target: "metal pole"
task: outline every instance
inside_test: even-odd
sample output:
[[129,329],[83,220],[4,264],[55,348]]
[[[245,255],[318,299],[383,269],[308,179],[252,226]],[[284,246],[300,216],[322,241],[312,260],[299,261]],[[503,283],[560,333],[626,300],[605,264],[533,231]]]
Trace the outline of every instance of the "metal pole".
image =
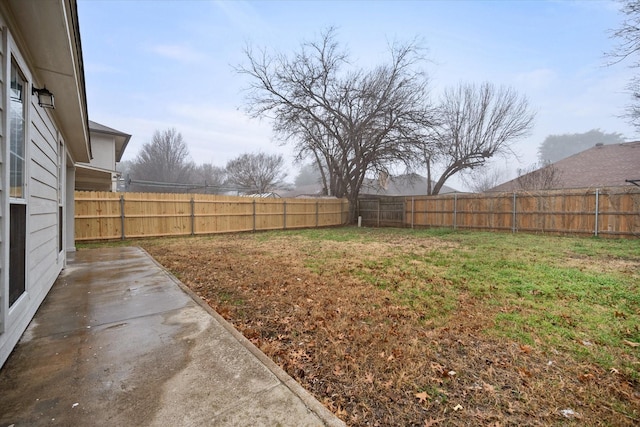
[[595,196],[595,230],[594,234],[597,238],[598,234],[598,223],[599,217],[598,219],[599,211],[599,189],[596,189]]
[[194,236],[195,234],[195,202],[193,196],[190,201],[191,209],[191,236]]
[[121,240],[125,240],[126,237],[125,232],[125,204],[124,195],[121,195],[120,198],[121,221]]
[[287,205],[286,201],[283,201],[283,229],[286,229],[287,225],[287,220],[286,222],[287,214],[287,208],[286,210]]
[[253,199],[253,204],[252,202],[253,208],[253,230],[255,233],[256,229],[256,201],[257,200]]
[[512,222],[512,233],[515,233],[516,231],[516,194],[514,191],[513,196],[513,203]]
[[411,227],[413,230],[414,226],[414,222],[415,208],[415,199],[416,198],[412,197],[412,203],[411,220]]
[[453,226],[454,230],[457,229],[457,193],[454,193],[454,205],[453,222]]

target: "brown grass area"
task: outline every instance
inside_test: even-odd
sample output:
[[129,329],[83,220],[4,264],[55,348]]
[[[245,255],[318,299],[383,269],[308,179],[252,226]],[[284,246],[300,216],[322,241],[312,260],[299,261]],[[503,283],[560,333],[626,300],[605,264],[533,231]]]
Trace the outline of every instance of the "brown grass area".
[[[480,299],[461,291],[453,315],[440,319],[425,314],[438,311],[437,300],[422,306],[407,307],[390,290],[371,285],[358,276],[357,271],[367,268],[367,260],[392,256],[399,252],[420,254],[435,250],[448,250],[454,246],[436,239],[395,240],[373,243],[333,242],[315,242],[291,236],[261,240],[252,235],[233,235],[215,238],[164,240],[160,243],[145,244],[145,249],[178,277],[340,418],[352,426],[505,425],[633,425],[636,421],[620,410],[640,412],[640,396],[638,385],[557,351],[548,354],[536,347],[497,338],[486,333],[500,307],[490,307]],[[434,271],[430,279],[414,286],[446,287],[451,285]],[[327,263],[314,267],[314,260],[320,252]],[[404,271],[379,272],[386,277],[408,273]]]

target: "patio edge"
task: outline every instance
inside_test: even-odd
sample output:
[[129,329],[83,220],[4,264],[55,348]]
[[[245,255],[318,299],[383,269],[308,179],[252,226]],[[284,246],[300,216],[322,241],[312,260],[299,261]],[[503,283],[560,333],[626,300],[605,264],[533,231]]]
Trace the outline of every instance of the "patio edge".
[[177,278],[142,247],[138,247],[141,251],[149,257],[164,273],[173,282],[197,304],[204,309],[238,341],[242,345],[263,364],[290,390],[303,402],[308,409],[316,414],[327,427],[346,427],[346,424],[324,406],[310,393],[260,350],[231,324],[205,302],[194,292]]

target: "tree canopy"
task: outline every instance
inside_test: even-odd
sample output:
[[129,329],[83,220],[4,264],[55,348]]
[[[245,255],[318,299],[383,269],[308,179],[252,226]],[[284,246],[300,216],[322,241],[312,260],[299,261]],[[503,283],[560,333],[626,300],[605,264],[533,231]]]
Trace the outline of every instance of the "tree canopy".
[[[613,31],[613,37],[617,39],[619,43],[609,54],[615,64],[627,60],[631,61],[629,65],[633,68],[640,68],[640,58],[638,54],[640,53],[640,0],[619,0],[622,4],[621,13],[625,16],[620,28]],[[629,121],[636,129],[640,129],[640,76],[635,76],[628,84],[628,88],[631,92],[632,102],[627,109],[627,117]]]
[[244,154],[228,162],[226,167],[227,183],[247,193],[264,193],[273,192],[284,187],[284,180],[287,175],[284,169],[284,160],[282,155],[270,155],[263,153],[254,153],[250,154]]
[[138,184],[133,187],[138,190],[153,191],[166,191],[171,192],[184,191],[174,186],[159,187],[158,183],[168,183],[173,184],[190,182],[195,167],[194,163],[190,160],[188,147],[181,134],[174,127],[163,131],[155,131],[151,141],[144,144],[130,167],[131,178],[138,181],[148,181],[148,184]]
[[552,135],[547,136],[538,149],[538,157],[541,164],[553,163],[557,161],[590,148],[599,143],[608,144],[623,143],[624,139],[621,133],[605,133],[598,129],[594,129],[587,132],[570,134]]
[[437,166],[441,173],[433,188],[424,189],[430,194],[437,194],[448,179],[463,170],[480,166],[492,156],[509,152],[510,143],[530,131],[533,119],[526,99],[509,88],[496,88],[488,82],[481,85],[462,84],[445,92],[440,105],[434,106],[428,94],[429,81],[424,70],[425,59],[421,47],[415,42],[391,44],[387,61],[368,69],[360,67],[350,60],[349,54],[338,45],[334,29],[329,29],[316,41],[303,43],[297,51],[289,55],[246,49],[247,65],[237,67],[238,72],[248,77],[247,110],[253,117],[266,117],[273,120],[273,128],[280,139],[293,145],[296,159],[300,161],[310,159],[316,163],[326,194],[338,197],[346,197],[350,202],[352,221],[354,217],[357,198],[366,177],[387,176],[396,168],[403,167],[407,172],[426,167],[430,183],[432,170]]
[[390,46],[390,60],[370,70],[353,66],[347,53],[341,50],[335,39],[335,32],[331,29],[323,33],[319,41],[303,43],[298,52],[289,56],[282,54],[269,55],[266,51],[255,52],[248,48],[246,52],[249,65],[238,67],[238,71],[250,78],[248,94],[248,111],[253,117],[272,117],[275,132],[283,141],[293,141],[295,157],[300,160],[310,157],[317,163],[327,192],[337,197],[346,197],[350,202],[352,220],[355,213],[356,200],[367,172],[385,171],[394,164],[413,164],[417,159],[415,147],[420,141],[417,127],[428,124],[427,80],[418,65],[422,61],[421,50],[413,43]]
[[511,143],[528,134],[533,126],[534,114],[530,109],[526,97],[518,95],[513,89],[506,87],[496,87],[490,83],[486,82],[480,85],[461,84],[454,88],[446,89],[437,110],[436,123],[431,129],[424,150],[424,155],[428,173],[428,182],[430,186],[432,165],[439,164],[442,171],[433,188],[428,188],[428,194],[437,194],[448,179],[457,173],[481,167],[491,158],[498,155],[511,153]]

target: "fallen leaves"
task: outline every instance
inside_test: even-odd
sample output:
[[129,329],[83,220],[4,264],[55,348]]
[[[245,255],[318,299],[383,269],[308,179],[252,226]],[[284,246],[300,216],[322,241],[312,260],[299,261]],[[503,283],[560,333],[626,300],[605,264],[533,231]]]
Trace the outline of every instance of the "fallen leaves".
[[430,396],[425,392],[415,393],[415,397],[419,399],[419,403],[426,403],[430,398]]
[[445,420],[444,418],[432,419],[434,418],[430,418],[424,421],[423,427],[431,427],[436,425],[441,422]]
[[528,354],[531,353],[532,349],[532,347],[528,345],[520,345],[520,350],[524,353]]
[[[602,405],[597,407],[575,406],[579,402],[616,403],[627,410],[638,402],[637,392],[628,384],[628,369],[618,362],[610,370],[579,362],[537,340],[534,333],[529,345],[485,334],[484,327],[494,321],[498,308],[487,307],[463,289],[454,315],[441,319],[425,317],[421,304],[439,305],[441,301],[414,301],[411,306],[400,303],[394,293],[365,282],[352,274],[369,258],[378,259],[390,253],[379,243],[373,256],[369,244],[341,251],[349,256],[331,257],[317,275],[302,265],[308,261],[297,246],[295,235],[277,240],[269,238],[260,243],[251,235],[233,236],[223,238],[225,250],[215,250],[216,239],[188,239],[185,244],[193,255],[188,260],[176,239],[159,262],[172,261],[172,270],[179,271],[181,279],[235,326],[260,344],[259,348],[350,426],[357,427],[391,425],[437,426],[443,424],[456,426],[471,425],[491,426],[552,424],[558,420],[570,423],[578,419],[584,424],[633,425]],[[437,275],[423,283],[435,289],[453,285]],[[597,352],[602,347],[594,337],[573,341]],[[635,331],[628,331],[623,345],[629,351],[638,347]],[[313,241],[314,255],[322,260],[323,243]],[[381,267],[374,273],[388,279],[400,279]],[[545,413],[556,418],[536,418]],[[518,313],[523,316],[528,313],[520,307]],[[559,412],[563,408],[576,408],[572,411]],[[400,247],[392,246],[394,256]],[[432,251],[424,241],[426,251]]]
[[374,374],[370,372],[368,372],[365,374],[364,383],[369,384],[373,384],[374,382]]

